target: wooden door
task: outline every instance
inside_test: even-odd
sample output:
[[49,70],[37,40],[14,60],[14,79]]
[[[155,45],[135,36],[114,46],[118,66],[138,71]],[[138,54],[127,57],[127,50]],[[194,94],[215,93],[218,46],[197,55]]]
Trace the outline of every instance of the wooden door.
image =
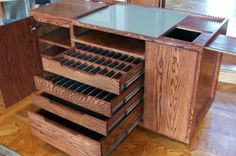
[[6,25],[0,26],[0,86],[0,91],[5,108],[7,108],[23,98],[29,95],[35,88],[33,78],[33,74],[38,74],[42,69],[41,63],[39,55],[37,42],[36,31],[31,31],[29,27],[35,24],[32,17],[28,17],[23,19]]

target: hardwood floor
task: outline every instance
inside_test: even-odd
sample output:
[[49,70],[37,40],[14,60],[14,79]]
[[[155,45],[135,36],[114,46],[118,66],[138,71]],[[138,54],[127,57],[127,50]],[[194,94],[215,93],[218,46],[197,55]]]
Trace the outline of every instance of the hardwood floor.
[[[225,86],[221,87],[225,91],[218,91],[217,94],[216,99],[212,107],[198,129],[193,138],[190,145],[186,145],[172,140],[139,127],[134,130],[118,147],[112,154],[112,156],[160,156],[232,156],[236,155],[236,103],[236,86]],[[26,111],[29,110],[36,110],[37,108],[31,104],[31,98],[27,97],[4,113],[0,117],[0,144],[9,148],[25,156],[46,156],[50,155],[57,156],[62,156],[67,155],[62,152],[32,136],[30,132]]]

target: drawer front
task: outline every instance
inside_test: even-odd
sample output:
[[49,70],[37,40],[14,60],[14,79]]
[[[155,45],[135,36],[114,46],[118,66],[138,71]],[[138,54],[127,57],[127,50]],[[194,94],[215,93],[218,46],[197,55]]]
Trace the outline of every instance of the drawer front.
[[81,82],[86,84],[115,94],[120,95],[122,91],[129,87],[135,80],[142,76],[143,72],[144,65],[142,59],[133,57],[128,55],[106,50],[99,48],[84,45],[80,45],[77,49],[65,51],[64,53],[59,55],[52,59],[53,58],[42,57],[42,59],[44,70],[69,78],[73,80]]
[[126,118],[129,114],[143,99],[143,89],[142,89],[131,98],[128,103],[124,105],[121,109],[110,118],[88,110],[69,102],[62,99],[46,93],[36,94],[38,93],[32,93],[32,96],[33,104],[37,106],[54,114],[64,118],[82,126],[101,134],[105,136],[107,136],[109,132],[117,126],[120,122]]
[[68,79],[64,77],[53,74],[47,73],[46,72],[40,76],[36,76],[34,77],[36,86],[36,88],[48,93],[66,100],[80,106],[90,110],[96,112],[105,116],[111,117],[119,108],[129,101],[130,98],[137,92],[143,88],[143,77],[142,77],[137,80],[130,86],[125,90],[123,91],[121,95],[118,96],[112,93],[107,92],[81,83],[73,80]]
[[35,113],[31,112],[28,112],[31,128],[32,133],[39,138],[55,147],[60,149],[67,153],[67,154],[77,156],[77,155],[86,156],[93,156],[108,155],[127,135],[139,122],[142,115],[142,104],[140,104],[128,115],[126,119],[121,122],[119,126],[112,131],[109,135],[105,137],[102,135],[80,126],[73,123],[69,121],[54,115],[48,112],[41,110]]

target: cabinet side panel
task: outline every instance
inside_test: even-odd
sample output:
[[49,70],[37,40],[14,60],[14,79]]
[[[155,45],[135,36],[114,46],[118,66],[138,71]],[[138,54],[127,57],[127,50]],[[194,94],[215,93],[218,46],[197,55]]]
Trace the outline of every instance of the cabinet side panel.
[[146,51],[145,74],[145,87],[144,110],[144,127],[169,137],[173,138],[182,142],[189,142],[188,133],[189,121],[193,90],[195,71],[197,57],[197,53],[179,48],[171,47],[164,45],[147,42],[146,45]]
[[0,40],[1,44],[0,49],[0,84],[3,100],[6,108],[9,107],[23,98],[29,95],[35,88],[33,80],[33,75],[41,71],[42,70],[41,65],[40,59],[38,51],[37,44],[36,32],[30,32],[30,26],[34,24],[32,17],[29,17],[0,27]]
[[198,86],[196,98],[196,101],[193,119],[196,121],[194,123],[193,121],[192,133],[202,120],[203,119],[210,108],[214,100],[217,86],[220,69],[222,54],[220,53],[213,52],[209,50],[204,50],[202,54],[201,64],[200,71]]

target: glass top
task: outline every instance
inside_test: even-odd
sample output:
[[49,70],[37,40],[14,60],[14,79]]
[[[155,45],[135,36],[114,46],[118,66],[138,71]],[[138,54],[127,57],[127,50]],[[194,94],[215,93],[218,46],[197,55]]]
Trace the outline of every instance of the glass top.
[[164,10],[165,9],[146,7],[137,5],[133,5],[118,3],[83,17],[78,20],[79,22],[91,25],[103,27],[112,29],[120,31],[129,32],[142,35],[156,38],[163,34],[175,26],[180,22],[186,18],[189,14],[180,13]]

